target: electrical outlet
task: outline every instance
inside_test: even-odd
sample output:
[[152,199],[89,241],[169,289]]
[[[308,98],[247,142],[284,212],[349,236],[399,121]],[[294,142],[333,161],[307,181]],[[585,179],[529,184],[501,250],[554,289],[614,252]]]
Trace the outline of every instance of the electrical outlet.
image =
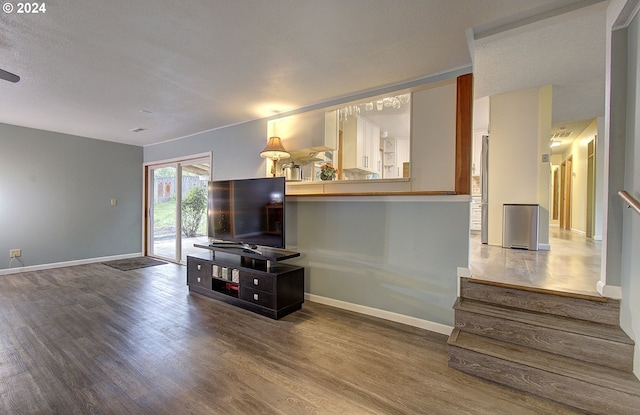
[[10,252],[10,258],[21,257],[21,249],[11,249]]

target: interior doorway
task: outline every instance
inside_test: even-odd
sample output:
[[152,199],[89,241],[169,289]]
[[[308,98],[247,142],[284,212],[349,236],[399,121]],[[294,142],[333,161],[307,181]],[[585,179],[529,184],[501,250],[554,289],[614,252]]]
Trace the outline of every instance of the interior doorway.
[[559,202],[560,196],[559,188],[560,184],[559,173],[560,169],[556,167],[553,170],[553,178],[552,193],[553,197],[552,206],[552,220],[557,221],[559,218]]
[[211,177],[211,154],[204,156],[145,165],[145,192],[146,196],[145,205],[145,255],[156,257],[178,263],[186,263],[186,256],[194,250],[193,243],[207,243],[207,184]]

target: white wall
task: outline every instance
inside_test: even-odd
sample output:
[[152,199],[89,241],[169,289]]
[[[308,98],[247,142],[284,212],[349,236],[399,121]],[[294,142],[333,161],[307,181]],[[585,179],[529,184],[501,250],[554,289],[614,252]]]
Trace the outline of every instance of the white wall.
[[457,87],[455,82],[435,88],[425,90],[414,93],[412,107],[411,168],[412,190],[455,190],[455,157],[456,95]]
[[490,99],[488,96],[474,100],[473,109],[473,129],[474,133],[476,132],[485,134],[485,135],[489,133],[490,125]]
[[[491,130],[489,150],[489,196],[488,200],[489,210],[488,244],[502,246],[502,218],[503,204],[529,204],[546,203],[546,213],[541,212],[541,216],[548,213],[548,200],[539,200],[540,188],[539,181],[542,176],[540,170],[540,139],[542,132],[540,125],[540,119],[548,120],[550,130],[550,115],[540,115],[541,111],[551,111],[551,105],[545,101],[552,99],[549,93],[541,94],[541,89],[536,88],[504,94],[491,97],[490,112],[490,126]],[[545,186],[549,186],[549,163],[545,163],[547,171]],[[548,221],[547,224],[547,236],[544,240],[541,233],[540,243],[548,243]],[[545,139],[548,143],[548,134]]]
[[281,118],[268,123],[269,131],[268,136],[276,136],[281,138],[283,146],[288,150],[294,150],[305,149],[313,147],[325,147],[325,115],[324,111],[310,111],[312,112],[303,113]]
[[552,87],[550,85],[539,89],[538,116],[538,135],[537,139],[538,147],[538,151],[535,157],[537,165],[537,202],[540,206],[539,223],[539,247],[549,250],[549,232],[551,201],[551,162],[542,162],[542,156],[546,154],[549,158],[551,154],[550,142],[552,118]]

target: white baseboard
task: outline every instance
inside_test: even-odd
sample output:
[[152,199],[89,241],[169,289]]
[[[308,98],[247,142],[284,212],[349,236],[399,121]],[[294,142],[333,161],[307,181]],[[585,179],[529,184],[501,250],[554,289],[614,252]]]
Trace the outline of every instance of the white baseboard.
[[594,234],[593,239],[596,241],[602,241],[602,235],[595,235]]
[[404,324],[415,327],[446,335],[450,335],[453,329],[453,327],[396,313],[342,301],[307,293],[305,293],[305,300],[322,304],[379,318]]
[[538,250],[543,251],[550,251],[550,244],[545,244],[539,243],[538,246]]
[[597,281],[597,291],[603,296],[608,298],[617,299],[621,299],[622,295],[622,290],[620,286],[607,285],[602,281]]
[[463,277],[471,277],[472,273],[471,266],[467,267],[457,267],[457,276],[458,278]]
[[138,253],[126,254],[105,257],[93,258],[78,260],[61,262],[14,268],[0,269],[0,275],[6,275],[26,272],[57,268],[73,266],[115,260],[133,258],[142,256],[142,252]]

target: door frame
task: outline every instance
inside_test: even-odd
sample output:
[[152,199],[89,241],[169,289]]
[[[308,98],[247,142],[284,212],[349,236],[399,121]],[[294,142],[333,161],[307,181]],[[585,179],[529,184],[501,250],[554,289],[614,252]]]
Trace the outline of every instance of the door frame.
[[566,161],[562,161],[559,168],[560,172],[560,177],[559,200],[559,227],[564,229],[565,225],[565,198],[566,176]]
[[561,171],[560,180],[561,180],[560,211],[560,221],[559,226],[564,229],[571,230],[572,223],[571,219],[572,213],[572,189],[573,167],[573,156],[571,155],[561,163],[560,167]]
[[[149,172],[151,169],[171,166],[177,166],[177,174],[181,174],[181,164],[185,164],[199,159],[208,158],[210,167],[209,180],[213,180],[213,151],[200,153],[169,159],[160,160],[148,162],[144,162],[142,171],[143,177],[143,187],[142,192],[143,196],[142,211],[142,251],[144,256],[149,256],[149,252],[150,232],[152,228],[150,225],[150,211],[151,207],[150,200],[150,195],[151,189],[149,179]],[[179,208],[176,215],[177,222],[175,226],[179,226]],[[177,191],[181,191],[181,182],[178,186]],[[180,263],[180,260],[175,261],[175,262]],[[181,197],[177,198],[180,202]]]
[[595,213],[596,183],[596,137],[587,143],[587,189],[586,222],[586,234],[587,238],[594,238],[595,228],[595,219],[596,211]]

